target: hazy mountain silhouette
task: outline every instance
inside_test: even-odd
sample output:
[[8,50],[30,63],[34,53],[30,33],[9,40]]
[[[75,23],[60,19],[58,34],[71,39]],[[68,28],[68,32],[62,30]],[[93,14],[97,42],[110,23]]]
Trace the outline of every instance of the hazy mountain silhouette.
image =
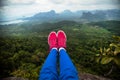
[[48,12],[41,12],[31,17],[25,18],[25,19],[34,21],[45,22],[52,22],[57,21],[68,20],[81,21],[79,22],[86,21],[92,22],[91,21],[93,22],[96,21],[114,20],[120,20],[120,10],[114,9],[112,10],[98,10],[88,11],[86,10],[73,12],[69,10],[64,10],[63,12],[59,13],[57,13],[53,10],[52,10]]

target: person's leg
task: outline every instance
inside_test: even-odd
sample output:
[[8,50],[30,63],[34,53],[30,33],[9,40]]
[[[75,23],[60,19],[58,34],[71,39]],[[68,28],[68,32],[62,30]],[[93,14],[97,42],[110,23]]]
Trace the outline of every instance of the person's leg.
[[78,73],[76,69],[71,60],[66,52],[67,51],[63,48],[60,48],[59,52],[60,52],[59,56],[60,54],[60,80],[79,80]]
[[67,38],[65,33],[63,32],[65,31],[60,30],[57,32],[58,42],[58,46],[60,54],[58,55],[60,55],[59,59],[60,63],[60,78],[59,76],[60,80],[78,80],[78,74],[76,69],[71,60],[66,52],[65,47],[66,49],[66,44]]
[[54,31],[50,33],[48,37],[48,41],[49,47],[50,52],[45,62],[44,63],[44,64],[40,72],[39,80],[58,80],[57,68],[56,70],[57,66],[57,62],[56,64],[57,60],[57,53],[58,55],[57,50],[57,36],[55,32]]
[[44,63],[44,64],[40,72],[39,80],[58,80],[58,79],[57,66],[56,68],[57,64],[56,62],[57,60],[57,56],[58,52],[57,54],[57,49],[53,48],[50,52],[45,62]]

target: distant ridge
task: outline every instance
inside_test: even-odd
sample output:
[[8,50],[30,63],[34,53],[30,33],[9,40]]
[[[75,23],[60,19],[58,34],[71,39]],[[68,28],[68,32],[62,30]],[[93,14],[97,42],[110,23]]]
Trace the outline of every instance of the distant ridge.
[[85,10],[80,10],[73,12],[69,10],[64,10],[63,12],[59,13],[57,13],[53,10],[46,12],[40,12],[32,16],[28,17],[24,17],[13,20],[4,21],[0,20],[0,25],[1,25],[7,22],[8,23],[15,24],[10,22],[12,22],[18,20],[23,22],[26,21],[36,22],[40,23],[49,22],[57,22],[65,20],[74,21],[82,23],[97,22],[101,21],[114,20],[120,21],[120,9],[112,9],[110,10],[91,10],[93,11]]
[[34,15],[34,16],[26,18],[24,19],[31,20],[38,20],[42,22],[54,21],[58,20],[59,21],[64,20],[68,20],[83,21],[91,21],[89,22],[93,21],[91,22],[98,21],[113,20],[120,20],[120,10],[118,9],[115,9],[111,10],[100,10],[86,11],[88,10],[80,11],[82,10],[74,12],[73,12],[69,10],[64,10],[63,12],[59,13],[57,13],[53,10],[52,10],[48,12],[41,12],[37,14]]

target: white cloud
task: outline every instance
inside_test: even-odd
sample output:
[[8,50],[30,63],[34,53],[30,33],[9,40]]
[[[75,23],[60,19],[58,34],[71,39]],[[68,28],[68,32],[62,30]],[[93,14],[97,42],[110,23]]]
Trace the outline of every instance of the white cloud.
[[[64,8],[72,8],[74,6],[74,7],[77,7],[75,9],[78,8],[78,9],[81,9],[82,8],[82,9],[91,9],[92,7],[91,6],[96,6],[96,9],[106,9],[106,7],[108,8],[109,7],[109,8],[115,8],[116,7],[117,8],[120,5],[120,1],[119,0],[64,0],[64,1],[58,4],[56,4],[55,0],[50,0],[53,3],[53,5],[61,5],[61,6],[66,6]],[[58,1],[62,1],[62,0],[58,0]],[[94,7],[93,9],[95,9]],[[56,1],[57,1],[57,0]],[[106,5],[106,6],[105,6]]]
[[14,5],[12,6],[17,5],[27,5],[25,6],[30,5],[37,5],[32,7],[37,7],[35,6],[39,7],[40,10],[43,10],[43,8],[46,9],[56,9],[54,10],[59,9],[56,11],[60,11],[62,8],[62,10],[67,9],[71,9],[69,10],[73,9],[72,10],[87,9],[104,9],[108,8],[108,7],[112,9],[113,8],[118,8],[120,7],[119,4],[120,6],[120,1],[118,0],[6,0],[9,4],[10,5]]
[[7,0],[3,3],[7,3],[7,5],[23,5],[28,4],[32,4],[36,1],[32,0]]
[[5,17],[12,17],[12,18],[14,17],[25,16],[29,14],[29,15],[34,14],[38,12],[40,12],[54,10],[57,12],[60,12],[64,10],[68,9],[72,11],[83,10],[87,10],[102,9],[115,9],[120,7],[120,1],[118,0],[4,0],[4,4],[0,10],[1,14],[0,15],[5,15]]
[[63,0],[65,1],[61,0],[50,0],[46,3],[51,4],[52,4],[52,8],[50,5],[51,9],[53,9],[59,12],[65,10],[65,9],[69,9],[73,11],[80,10],[87,10],[102,9],[114,9],[119,8],[120,2],[119,0]]

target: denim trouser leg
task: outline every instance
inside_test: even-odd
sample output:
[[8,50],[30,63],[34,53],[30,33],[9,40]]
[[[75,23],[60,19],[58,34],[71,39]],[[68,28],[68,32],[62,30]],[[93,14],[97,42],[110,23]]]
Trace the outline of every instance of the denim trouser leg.
[[78,73],[76,69],[71,60],[66,52],[66,50],[65,49],[61,49],[60,52],[60,80],[78,80],[79,78],[78,77]]
[[45,62],[44,63],[42,68],[40,72],[39,80],[58,80],[57,66],[57,62],[56,64],[57,58],[57,54],[58,54],[56,49],[52,49],[49,54]]

